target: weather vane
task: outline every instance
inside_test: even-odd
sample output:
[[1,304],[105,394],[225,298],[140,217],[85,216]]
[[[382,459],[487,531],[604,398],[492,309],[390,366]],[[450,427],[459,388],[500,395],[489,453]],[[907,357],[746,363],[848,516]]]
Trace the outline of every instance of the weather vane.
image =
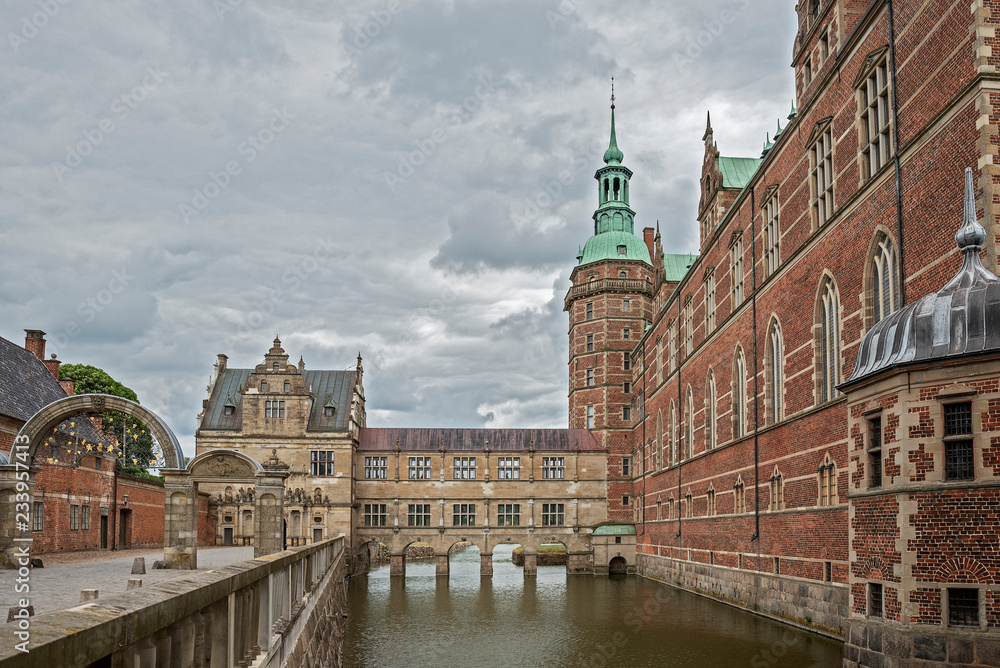
[[611,108],[613,109],[615,108],[614,101],[615,103],[614,86],[614,78],[612,75],[611,80],[612,93],[611,96]]

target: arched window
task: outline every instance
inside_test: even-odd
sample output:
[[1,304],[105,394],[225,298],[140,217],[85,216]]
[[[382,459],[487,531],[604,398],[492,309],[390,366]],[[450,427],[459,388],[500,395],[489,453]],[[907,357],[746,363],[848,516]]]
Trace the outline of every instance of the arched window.
[[619,278],[622,279],[627,279],[627,271],[623,270],[619,270]]
[[290,381],[285,379],[283,387],[285,393],[290,391]]
[[654,464],[654,469],[660,469],[664,468],[663,441],[663,424],[662,411],[658,410],[657,414],[656,435],[656,460]]
[[279,364],[278,362],[274,362],[272,366],[274,372],[275,371],[279,371]]
[[603,202],[607,202],[609,198],[610,180],[606,178],[604,181],[603,196]]
[[674,403],[671,400],[670,409],[670,420],[668,428],[669,450],[668,459],[669,457],[669,463],[672,464],[678,461],[677,436],[677,415]]
[[716,391],[714,373],[710,367],[708,374],[708,378],[706,383],[705,428],[705,440],[706,450],[714,449],[716,442]]
[[737,347],[734,359],[731,397],[732,395],[733,438],[739,438],[745,435],[746,425],[745,409],[746,405],[746,365],[742,349]]
[[898,263],[897,256],[892,239],[884,233],[880,232],[876,238],[868,270],[869,274],[868,278],[872,308],[870,326],[875,324],[898,309],[900,301],[898,278]]
[[613,199],[617,201],[620,199],[620,179],[616,176],[613,181]]
[[836,386],[840,378],[839,301],[834,281],[828,277],[823,282],[817,304],[817,334],[815,363],[817,367],[816,377],[818,385],[817,390],[818,403],[824,403],[835,398],[837,394]]
[[778,423],[783,417],[783,357],[782,338],[780,326],[776,320],[772,320],[769,330],[767,340],[765,367],[766,399],[766,414],[770,424]]
[[694,410],[693,393],[690,384],[687,389],[686,405],[685,410],[686,414],[685,419],[685,435],[686,457],[691,459],[694,454],[694,434],[693,419]]
[[268,390],[267,381],[265,380],[261,380],[260,385],[260,392],[265,394]]
[[770,480],[770,493],[769,510],[775,511],[784,509],[784,495],[783,476],[776,466]]

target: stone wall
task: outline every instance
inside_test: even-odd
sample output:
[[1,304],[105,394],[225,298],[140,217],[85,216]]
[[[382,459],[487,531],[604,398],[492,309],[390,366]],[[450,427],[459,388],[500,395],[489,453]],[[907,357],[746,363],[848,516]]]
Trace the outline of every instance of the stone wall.
[[843,639],[848,603],[848,589],[845,584],[825,583],[755,571],[688,562],[650,555],[640,555],[638,561],[638,573],[645,577],[658,580],[677,587],[705,595],[752,612],[804,627],[830,637]]
[[345,578],[347,574],[347,558],[342,558],[338,566],[318,589],[318,597],[307,598],[298,622],[299,630],[295,643],[282,665],[287,668],[305,668],[309,667],[338,668],[342,665],[342,653],[344,632],[347,622],[347,594]]
[[971,633],[957,633],[952,628],[946,633],[939,626],[936,633],[933,627],[917,630],[889,628],[881,624],[872,624],[852,619],[847,622],[848,630],[844,653],[844,668],[927,668],[945,666],[1000,666],[1000,639]]

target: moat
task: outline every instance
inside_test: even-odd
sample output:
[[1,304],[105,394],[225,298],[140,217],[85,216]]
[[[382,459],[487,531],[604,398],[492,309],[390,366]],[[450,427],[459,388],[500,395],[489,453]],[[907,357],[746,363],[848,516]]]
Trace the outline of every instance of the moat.
[[841,666],[843,644],[636,576],[597,577],[566,574],[564,566],[539,566],[537,576],[526,578],[510,559],[513,546],[495,547],[493,578],[480,578],[478,550],[473,547],[452,555],[450,577],[437,578],[433,560],[410,560],[405,578],[390,578],[388,564],[349,581],[349,617],[344,648],[344,668],[399,668],[421,665],[476,667],[499,665],[562,668],[617,666],[633,668],[728,668],[736,666],[804,668]]

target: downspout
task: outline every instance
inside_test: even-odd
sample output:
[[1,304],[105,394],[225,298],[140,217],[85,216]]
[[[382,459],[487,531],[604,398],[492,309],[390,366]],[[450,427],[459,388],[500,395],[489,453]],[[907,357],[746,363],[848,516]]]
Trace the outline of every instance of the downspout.
[[896,72],[894,18],[893,0],[887,0],[887,4],[889,28],[889,54],[891,77],[892,101],[893,148],[896,204],[896,227],[898,246],[900,308],[906,304],[906,289],[904,263],[904,248],[900,158],[898,126],[897,81]]
[[753,438],[754,442],[755,520],[755,531],[749,540],[754,541],[760,537],[759,492],[759,439],[758,435],[759,427],[758,376],[757,323],[757,306],[756,255],[755,215],[756,215],[754,186],[750,185],[750,192],[751,270],[752,276],[752,327],[753,349],[753,383],[754,405],[754,427]]
[[681,293],[680,295],[679,285],[676,291],[677,315],[676,325],[677,327],[677,347],[676,351],[677,359],[677,385],[678,389],[677,416],[676,423],[671,426],[671,432],[676,427],[678,433],[672,433],[674,443],[676,447],[678,479],[678,530],[675,538],[681,538],[682,532],[682,515],[680,511],[682,479],[682,461],[679,434],[680,418],[682,414],[681,405],[681,368],[680,355],[681,345],[680,341],[681,327]]
[[646,419],[645,403],[646,399],[646,374],[647,368],[645,362],[645,343],[648,336],[643,339],[641,346],[641,352],[640,356],[643,364],[642,373],[642,378],[643,386],[641,395],[642,403],[641,407],[642,413],[642,435],[641,439],[642,465],[642,514],[641,518],[642,528],[641,535],[645,535],[646,511],[646,450],[645,423]]

